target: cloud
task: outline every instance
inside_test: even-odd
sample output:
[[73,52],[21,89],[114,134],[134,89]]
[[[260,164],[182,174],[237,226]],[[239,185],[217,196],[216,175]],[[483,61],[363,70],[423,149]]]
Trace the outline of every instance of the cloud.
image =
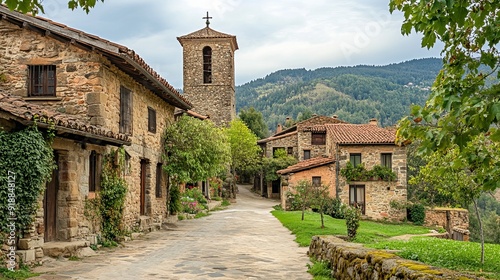
[[96,7],[87,16],[82,10],[74,11],[67,10],[67,0],[55,0],[46,4],[46,17],[84,31],[124,45],[133,49],[176,88],[182,88],[182,48],[175,38],[205,27],[204,17],[208,10],[212,18],[210,27],[224,33],[236,35],[240,49],[235,54],[236,84],[242,84],[281,69],[300,68],[314,69],[321,67],[364,64],[387,64],[417,58],[439,55],[438,49],[428,51],[420,48],[419,36],[403,37],[399,31],[403,18],[399,13],[389,14],[387,0],[354,0],[350,1],[332,0],[319,0],[309,1],[295,0],[255,1],[231,0],[194,0],[174,1],[146,0],[107,0],[103,3],[98,1]]

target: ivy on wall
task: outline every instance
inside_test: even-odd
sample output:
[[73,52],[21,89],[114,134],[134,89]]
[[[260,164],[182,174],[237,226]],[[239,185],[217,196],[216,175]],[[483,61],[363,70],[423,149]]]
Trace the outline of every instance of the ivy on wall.
[[10,232],[15,224],[15,230],[22,233],[29,229],[33,222],[38,208],[38,201],[45,188],[45,183],[51,179],[51,173],[55,167],[53,151],[51,147],[51,141],[46,139],[40,131],[34,126],[19,131],[7,132],[0,130],[0,226],[0,232]]
[[101,177],[101,188],[98,196],[99,212],[101,216],[100,219],[102,223],[102,235],[104,239],[111,241],[117,241],[119,237],[124,235],[124,229],[122,220],[125,200],[127,192],[127,185],[123,177],[122,177],[125,159],[125,152],[123,148],[112,151],[104,156],[103,161],[103,171]]

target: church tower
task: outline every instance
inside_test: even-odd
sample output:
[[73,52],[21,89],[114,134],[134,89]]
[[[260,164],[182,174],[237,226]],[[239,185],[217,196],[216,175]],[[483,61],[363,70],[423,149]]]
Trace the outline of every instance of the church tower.
[[193,110],[204,115],[208,115],[213,122],[219,126],[227,125],[232,120],[236,117],[235,100],[235,84],[234,53],[238,48],[236,36],[230,35],[213,30],[209,26],[211,17],[209,17],[207,11],[206,22],[206,27],[192,33],[177,38],[183,49],[183,94],[193,105]]

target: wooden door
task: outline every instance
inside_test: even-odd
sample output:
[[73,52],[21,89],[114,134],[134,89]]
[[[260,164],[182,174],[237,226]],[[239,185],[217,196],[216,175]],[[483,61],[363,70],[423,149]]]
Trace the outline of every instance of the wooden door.
[[145,208],[146,198],[145,200],[146,192],[146,184],[147,168],[147,164],[148,164],[147,160],[141,160],[140,165],[141,163],[140,180],[140,215],[145,215]]
[[[44,198],[44,205],[43,203],[44,211],[44,241],[48,242],[56,240],[57,232],[57,196],[59,185],[58,177],[58,173],[59,168],[53,169],[51,181],[46,184],[46,188]],[[57,164],[58,164],[58,157],[56,153],[54,157]]]

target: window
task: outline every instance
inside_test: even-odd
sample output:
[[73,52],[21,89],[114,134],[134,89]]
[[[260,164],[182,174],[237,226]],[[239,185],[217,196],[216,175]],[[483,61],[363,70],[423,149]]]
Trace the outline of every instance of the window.
[[150,107],[148,107],[148,131],[154,133],[156,133],[156,111]]
[[56,96],[56,65],[28,65],[28,84],[28,96],[32,97],[41,96]]
[[312,179],[312,186],[315,187],[320,187],[321,185],[321,177],[319,176],[313,176]]
[[162,196],[162,176],[163,172],[162,167],[162,163],[157,163],[156,170],[156,198],[161,198]]
[[381,165],[389,168],[392,169],[392,154],[390,153],[382,153],[381,156]]
[[350,161],[351,163],[354,167],[360,164],[361,164],[361,154],[359,153],[351,153],[350,156]]
[[326,143],[326,134],[324,133],[312,133],[311,140],[311,144],[314,145],[325,145]]
[[351,206],[358,207],[360,208],[363,215],[365,214],[365,186],[363,185],[350,185],[349,188],[350,188],[349,195],[349,203]]
[[293,147],[288,147],[287,150],[288,155],[293,155]]
[[122,86],[120,88],[120,116],[119,131],[120,133],[124,133],[131,134],[132,132],[132,92],[128,89]]
[[101,164],[101,155],[97,153],[95,152],[97,151],[91,151],[89,158],[89,192],[95,192],[100,188]]
[[203,48],[203,82],[206,83],[212,83],[212,49],[207,46]]
[[311,150],[305,150],[303,151],[304,153],[304,160],[310,159],[311,156],[310,151]]

